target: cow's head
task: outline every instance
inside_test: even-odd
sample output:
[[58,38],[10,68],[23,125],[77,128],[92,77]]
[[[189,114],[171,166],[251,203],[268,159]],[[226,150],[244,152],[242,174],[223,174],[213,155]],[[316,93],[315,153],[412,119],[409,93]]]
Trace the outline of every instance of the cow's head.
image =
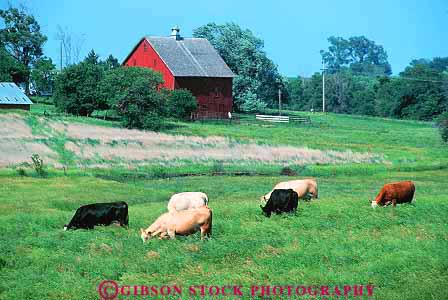
[[376,201],[370,201],[372,202],[369,201],[370,204],[371,202],[371,207],[375,209],[378,205]]
[[270,217],[271,213],[271,211],[266,207],[268,206],[263,207],[261,204],[260,207],[262,210],[262,214],[266,216],[266,217]]
[[141,234],[141,239],[142,239],[144,243],[151,237],[151,232],[146,231],[142,228],[140,228]]
[[68,229],[68,225],[66,223],[64,226],[64,231],[67,231]]

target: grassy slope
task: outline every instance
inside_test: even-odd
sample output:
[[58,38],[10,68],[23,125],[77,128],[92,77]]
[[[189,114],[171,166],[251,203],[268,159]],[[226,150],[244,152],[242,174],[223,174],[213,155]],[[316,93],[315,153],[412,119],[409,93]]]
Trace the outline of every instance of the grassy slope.
[[[246,286],[253,284],[376,284],[376,299],[444,299],[448,280],[448,232],[447,227],[448,173],[446,169],[425,171],[423,166],[430,164],[445,164],[447,160],[446,149],[441,146],[436,130],[428,124],[422,123],[329,115],[312,115],[316,125],[300,127],[282,126],[265,128],[254,124],[235,126],[220,125],[180,124],[171,133],[203,135],[226,135],[241,139],[254,139],[261,143],[303,145],[315,148],[346,149],[381,152],[394,163],[389,170],[378,168],[371,172],[350,171],[350,167],[332,167],[331,171],[317,168],[313,174],[317,176],[320,184],[320,201],[301,205],[297,216],[262,218],[257,199],[276,182],[286,177],[199,177],[116,182],[74,172],[65,177],[55,173],[48,179],[21,177],[8,170],[0,171],[0,299],[98,299],[96,287],[102,279],[115,279],[124,284],[242,284]],[[170,241],[155,240],[143,246],[137,230],[146,226],[165,210],[166,201],[170,194],[185,190],[202,190],[208,193],[214,214],[213,239],[202,243],[197,236]],[[111,227],[87,231],[62,232],[62,228],[79,205],[86,203],[125,200],[130,204],[130,230]],[[415,180],[417,187],[417,204],[401,206],[394,210],[390,208],[373,210],[367,204],[384,182],[403,179]]]

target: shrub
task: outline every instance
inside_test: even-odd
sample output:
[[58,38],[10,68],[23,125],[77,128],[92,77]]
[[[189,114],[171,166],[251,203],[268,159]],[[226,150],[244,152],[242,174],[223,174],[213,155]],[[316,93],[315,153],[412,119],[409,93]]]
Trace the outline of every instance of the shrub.
[[99,84],[104,74],[104,69],[99,65],[86,62],[81,62],[81,63],[67,67],[56,77],[54,95],[54,101],[57,108],[62,111],[72,114],[84,116],[90,116],[94,110],[105,109],[108,107],[102,100],[99,93]]
[[38,154],[33,154],[31,157],[34,169],[39,177],[43,177],[42,178],[47,176],[47,173],[45,169],[43,161],[39,156]]
[[243,98],[238,102],[242,103],[240,107],[241,110],[245,112],[258,112],[262,111],[266,108],[266,104],[259,99],[258,99],[256,94],[250,91],[246,92],[239,97]]
[[283,167],[280,172],[280,175],[283,176],[297,176],[298,174],[298,173],[289,167]]
[[27,176],[26,171],[24,168],[17,168],[16,170],[18,175],[22,177]]
[[129,128],[134,128],[156,130],[160,129],[163,123],[163,116],[165,112],[166,93],[163,89],[159,91],[160,86],[163,82],[161,74],[153,71],[147,68],[135,67],[118,67],[107,71],[104,79],[101,84],[101,96],[117,113],[122,119],[123,125]]
[[443,141],[446,143],[448,142],[448,111],[446,111],[439,116],[437,121],[439,128],[440,133]]
[[211,167],[211,170],[212,174],[221,174],[225,172],[224,165],[223,161],[215,161]]
[[173,90],[168,97],[167,102],[168,111],[170,116],[184,119],[190,117],[192,112],[197,109],[197,100],[191,93],[191,92],[185,89],[180,89],[176,90]]

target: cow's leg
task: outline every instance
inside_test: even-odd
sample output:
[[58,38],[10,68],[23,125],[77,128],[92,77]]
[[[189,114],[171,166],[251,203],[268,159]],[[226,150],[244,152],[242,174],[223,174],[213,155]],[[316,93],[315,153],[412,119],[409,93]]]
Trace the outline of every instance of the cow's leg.
[[161,233],[162,231],[162,229],[159,229],[157,230],[152,233],[151,234],[152,238],[153,237]]
[[161,233],[159,239],[164,239],[167,235],[168,234],[167,231],[165,231]]
[[167,233],[171,239],[175,239],[175,230],[171,229],[169,229],[168,228]]
[[205,223],[200,227],[201,235],[201,240],[204,240],[205,237],[208,237],[208,239],[211,235],[211,231],[212,229],[211,224],[207,223]]
[[128,229],[129,227],[129,219],[127,214],[124,218],[120,218],[120,226],[124,227]]
[[392,204],[394,208],[396,207],[396,203],[397,199],[392,199]]

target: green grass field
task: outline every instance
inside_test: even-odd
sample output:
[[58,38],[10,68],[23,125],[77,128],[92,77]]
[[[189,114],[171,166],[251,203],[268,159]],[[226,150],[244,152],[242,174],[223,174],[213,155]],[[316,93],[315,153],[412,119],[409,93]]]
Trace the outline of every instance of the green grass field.
[[[428,123],[351,116],[312,114],[312,125],[279,125],[268,127],[242,118],[241,124],[203,123],[173,123],[164,133],[201,136],[225,136],[242,142],[255,141],[260,144],[303,146],[315,149],[368,152],[384,155],[385,163],[336,165],[290,166],[299,171],[299,177],[312,176],[318,179],[320,200],[299,204],[297,215],[262,217],[258,199],[276,183],[293,178],[278,175],[281,166],[254,166],[268,172],[268,176],[202,176],[161,178],[143,167],[137,171],[150,175],[137,177],[127,176],[133,170],[90,170],[70,168],[67,174],[50,168],[48,178],[39,178],[29,171],[27,176],[19,176],[14,168],[0,169],[0,299],[98,299],[97,285],[104,279],[116,280],[119,284],[138,285],[179,285],[185,287],[195,284],[218,285],[243,285],[248,295],[250,285],[375,285],[373,299],[447,299],[448,279],[448,146],[442,145],[436,128]],[[210,240],[201,242],[198,235],[170,240],[153,240],[143,245],[139,235],[139,228],[146,227],[165,210],[168,198],[174,192],[198,190],[208,193],[213,211],[213,234]],[[62,228],[81,204],[125,200],[129,205],[130,226],[128,230],[114,226],[64,232]],[[369,203],[384,183],[400,180],[413,180],[416,185],[416,204],[372,210]],[[115,127],[118,123],[87,119],[58,117],[67,121]],[[207,166],[193,165],[165,173],[200,172],[208,171]],[[33,107],[32,115],[41,115],[42,107]],[[238,170],[238,165],[228,165],[223,170]]]

